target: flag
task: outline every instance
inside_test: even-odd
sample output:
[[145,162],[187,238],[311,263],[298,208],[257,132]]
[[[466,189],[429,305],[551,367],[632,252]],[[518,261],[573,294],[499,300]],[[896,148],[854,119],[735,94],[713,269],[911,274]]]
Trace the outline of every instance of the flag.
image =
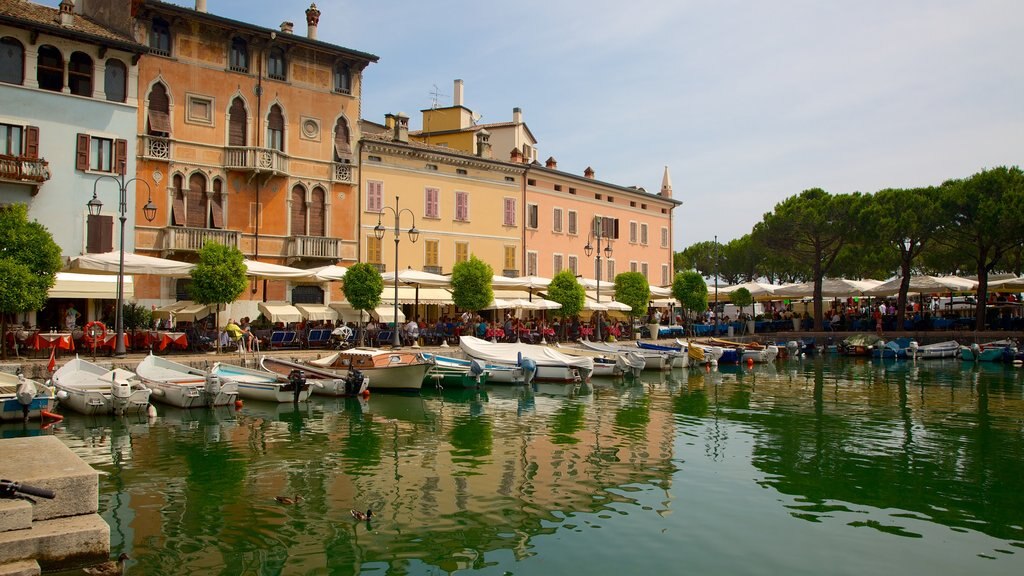
[[55,355],[56,347],[52,347],[51,350],[50,358],[48,363],[47,368],[50,373],[54,372],[56,367]]

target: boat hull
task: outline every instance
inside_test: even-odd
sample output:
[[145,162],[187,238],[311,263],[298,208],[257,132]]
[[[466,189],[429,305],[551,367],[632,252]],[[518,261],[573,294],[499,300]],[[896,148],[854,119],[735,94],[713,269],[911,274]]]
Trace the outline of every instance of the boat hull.
[[162,358],[151,355],[145,358],[136,368],[136,373],[148,387],[152,389],[151,399],[181,408],[188,408],[210,406],[226,406],[233,405],[237,399],[237,384],[231,381],[213,380],[208,372],[193,368]]
[[143,413],[148,410],[151,392],[148,388],[143,387],[134,373],[120,369],[110,370],[76,357],[66,363],[53,374],[51,383],[55,390],[59,405],[84,415],[118,415]]
[[223,382],[233,382],[237,388],[238,396],[245,399],[279,403],[290,402],[303,402],[307,400],[310,394],[310,384],[299,385],[298,395],[294,385],[285,378],[271,371],[254,370],[237,366],[220,364],[214,366],[212,373],[220,377]]
[[[5,395],[0,396],[0,421],[21,421],[25,419],[25,414],[22,405],[16,396]],[[40,393],[35,396],[29,405],[28,419],[40,419],[42,411],[50,412],[53,411],[56,400],[52,395]]]

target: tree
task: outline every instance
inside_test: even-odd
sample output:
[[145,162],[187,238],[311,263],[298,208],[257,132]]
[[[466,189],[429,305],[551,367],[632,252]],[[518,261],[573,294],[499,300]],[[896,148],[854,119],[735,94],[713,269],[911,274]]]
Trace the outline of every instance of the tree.
[[796,263],[809,268],[814,285],[814,325],[816,330],[822,330],[822,281],[847,243],[856,238],[850,224],[855,227],[863,203],[861,194],[831,195],[819,188],[807,190],[776,205],[773,212],[765,214],[762,221],[755,226],[755,241],[761,241],[770,249],[779,251],[791,257]]
[[703,241],[694,244],[684,249],[681,253],[677,253],[678,258],[674,258],[675,270],[694,269],[705,276],[714,276],[716,268],[716,259],[721,255],[717,251],[721,248],[713,241]]
[[698,272],[691,270],[684,272],[677,273],[672,283],[672,294],[684,309],[684,313],[688,319],[690,311],[701,312],[707,310],[707,297],[708,293],[706,284],[703,278]]
[[233,302],[243,293],[247,286],[246,269],[242,252],[237,248],[214,242],[208,242],[198,252],[199,261],[190,273],[192,280],[190,295],[195,302],[206,305],[215,305],[215,323],[218,329],[217,352],[221,351],[219,332],[220,328],[219,315],[221,305]]
[[740,310],[741,315],[745,307],[753,304],[753,297],[747,288],[738,288],[729,294],[730,302],[741,309]]
[[[61,250],[45,227],[37,222],[28,220],[28,207],[22,203],[0,207],[0,319],[0,335],[7,334],[7,315],[42,309],[48,298],[48,292],[54,284],[57,271],[62,267]],[[3,360],[7,360],[7,347],[1,344]]]
[[366,263],[358,263],[348,268],[344,278],[342,289],[346,299],[353,309],[360,310],[359,346],[363,346],[365,342],[365,332],[362,312],[368,312],[380,305],[383,288],[383,279],[376,266]]
[[[630,330],[633,331],[633,318],[646,314],[650,303],[650,288],[647,278],[640,272],[623,272],[615,276],[615,300],[631,307],[629,314],[630,318]],[[657,337],[656,333],[653,337]]]
[[552,313],[562,318],[562,339],[564,340],[568,319],[578,315],[582,312],[585,301],[585,290],[571,271],[563,270],[553,277],[547,290],[547,299],[560,303],[562,307]]
[[456,263],[453,268],[451,280],[453,301],[457,307],[474,313],[488,306],[494,300],[492,287],[493,271],[492,266],[472,255],[469,260]]
[[941,220],[944,224],[936,231],[935,238],[937,242],[971,257],[978,280],[977,293],[976,330],[984,330],[988,282],[988,274],[995,269],[1004,255],[1020,247],[1024,241],[1024,179],[1024,173],[1017,167],[999,167],[980,172],[967,179],[945,182],[941,188]]

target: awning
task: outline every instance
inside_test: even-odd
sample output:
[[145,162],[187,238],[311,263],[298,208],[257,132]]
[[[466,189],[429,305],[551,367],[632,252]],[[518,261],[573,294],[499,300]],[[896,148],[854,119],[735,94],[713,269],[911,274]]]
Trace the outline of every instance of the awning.
[[[423,286],[445,287],[451,285],[451,277],[411,269],[407,269],[399,271],[398,278],[399,283],[411,284]],[[385,287],[394,283],[394,272],[387,272],[381,276],[384,281]]]
[[[418,304],[425,304],[448,305],[454,304],[451,293],[443,288],[429,288],[419,287]],[[399,285],[398,290],[398,304],[413,304],[417,302],[416,294],[417,290],[416,287],[406,286]],[[384,288],[381,294],[381,300],[382,304],[393,305],[395,290],[393,284],[389,285],[385,282]]]
[[[124,256],[124,274],[153,275],[180,278],[188,277],[191,270],[195,268],[195,264],[147,256],[126,252]],[[120,262],[120,251],[115,251],[106,253],[82,255],[72,259],[69,265],[69,271],[94,274],[117,274]]]
[[[63,272],[57,272],[54,286],[48,292],[48,298],[117,299],[117,275],[107,275],[82,274]],[[134,293],[132,277],[125,275],[124,280],[124,292],[123,296],[125,300],[131,299]]]
[[271,322],[281,322],[285,323],[300,322],[302,319],[302,314],[296,307],[286,303],[264,303],[260,302],[257,307],[263,315]]
[[338,320],[339,316],[337,311],[323,304],[296,304],[295,306],[300,312],[303,318],[313,321],[325,321],[329,320],[333,322]]
[[[394,310],[393,306],[387,306],[381,305],[371,312],[371,316],[379,321],[389,323],[394,321]],[[400,308],[398,310],[398,322],[404,322],[405,318],[404,314]]]
[[[955,276],[941,276],[919,275],[910,277],[909,288],[909,293],[937,293],[960,292],[972,292],[976,290],[977,282]],[[874,296],[892,296],[898,294],[902,283],[902,277],[896,277],[864,292],[865,295]]]
[[203,319],[213,313],[214,309],[213,305],[205,305],[192,302],[187,302],[187,306],[181,308],[174,313],[176,322],[186,321],[193,322]]
[[177,301],[170,304],[154,309],[151,314],[154,319],[169,319],[173,313],[176,317],[178,311],[187,306],[193,305],[194,303],[190,301]]

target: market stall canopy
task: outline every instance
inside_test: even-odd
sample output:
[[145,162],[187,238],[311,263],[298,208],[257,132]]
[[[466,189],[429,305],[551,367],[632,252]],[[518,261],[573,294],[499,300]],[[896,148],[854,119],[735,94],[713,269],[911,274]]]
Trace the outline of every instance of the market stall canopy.
[[[720,299],[723,295],[727,296],[742,288],[746,288],[748,290],[755,301],[763,301],[777,299],[775,292],[784,286],[758,282],[747,282],[745,283],[729,286],[722,286],[718,287],[718,292]],[[714,286],[708,286],[709,298],[714,299]]]
[[585,299],[583,309],[593,311],[605,311],[609,310],[607,303],[603,302],[599,303],[594,300]]
[[152,310],[151,315],[153,319],[171,319],[172,314],[176,316],[177,312],[186,306],[193,305],[195,302],[187,301],[177,301],[170,304],[165,305]]
[[[57,272],[55,282],[48,292],[48,298],[117,299],[118,276],[114,275],[80,274],[65,272]],[[124,276],[124,299],[129,299],[133,297],[133,284],[131,276]]]
[[[398,272],[398,279],[399,283],[410,284],[422,286],[443,287],[451,286],[451,277],[445,276],[412,269],[406,269]],[[395,276],[393,271],[382,274],[385,286],[394,284]]]
[[272,322],[280,322],[287,323],[298,322],[302,320],[302,314],[296,307],[286,303],[264,303],[260,302],[257,307],[265,317]]
[[509,288],[522,288],[521,284],[518,278],[512,278],[499,275],[492,275],[492,289]]
[[244,263],[246,267],[248,276],[273,279],[307,279],[311,277],[310,271],[257,261],[246,259]]
[[196,302],[186,301],[187,305],[180,308],[174,312],[174,317],[177,322],[195,322],[205,318],[214,312],[215,308],[213,305],[207,305],[195,303]]
[[[149,275],[181,278],[188,277],[191,270],[195,268],[195,264],[125,252],[124,257],[124,274],[129,275]],[[90,274],[118,274],[120,255],[119,251],[103,253],[82,255],[72,259],[69,265],[69,271]]]
[[[450,305],[454,303],[450,292],[442,288],[418,288],[418,304]],[[401,286],[398,287],[398,304],[413,304],[417,303],[417,287]],[[395,297],[395,288],[386,284],[381,294],[381,300],[382,304],[393,305]]]
[[988,291],[1005,292],[1009,292],[1024,291],[1024,277],[1019,278],[1015,277],[991,281],[988,284]]
[[[613,300],[613,296],[611,292],[607,293],[602,292],[602,296],[600,304],[604,306],[603,310],[629,311],[633,308],[625,304]],[[586,291],[585,295],[588,300],[597,300],[597,295],[596,291]]]
[[312,279],[319,281],[343,281],[347,268],[335,265],[328,265],[320,267],[306,270]]
[[[977,285],[975,281],[954,276],[935,276],[922,275],[910,277],[909,293],[933,293],[968,292],[975,290]],[[890,296],[898,294],[903,277],[896,277],[866,291],[864,295],[875,296]]]
[[[876,280],[852,280],[827,278],[822,281],[822,298],[833,298],[861,296],[867,291],[882,283]],[[784,285],[776,290],[774,295],[776,299],[785,298],[809,298],[814,296],[814,281],[796,284]]]
[[328,306],[321,304],[296,304],[295,307],[297,308],[304,319],[312,321],[330,321],[334,322],[338,320],[339,316],[338,312]]

